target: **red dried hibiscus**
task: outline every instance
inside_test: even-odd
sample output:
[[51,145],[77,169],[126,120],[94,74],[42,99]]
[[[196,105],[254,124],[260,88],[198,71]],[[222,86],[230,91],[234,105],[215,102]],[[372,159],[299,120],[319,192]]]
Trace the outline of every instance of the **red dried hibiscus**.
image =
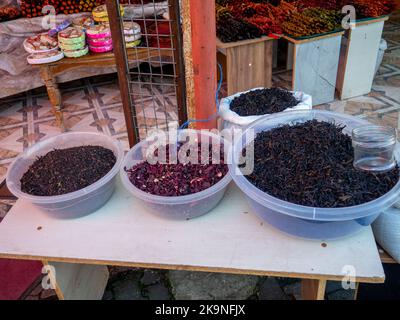
[[[223,156],[224,154],[222,148],[220,151],[220,164],[212,164],[212,148],[210,145],[208,164],[179,163],[181,162],[168,164],[168,156],[167,158],[167,164],[160,163],[152,164],[146,161],[140,163],[129,169],[125,169],[132,184],[142,191],[155,195],[162,196],[183,196],[199,192],[209,188],[217,183],[224,178],[228,171],[228,167],[224,162]],[[199,145],[196,159],[201,159],[201,146]],[[165,151],[167,155],[169,154],[169,147],[167,146]]]

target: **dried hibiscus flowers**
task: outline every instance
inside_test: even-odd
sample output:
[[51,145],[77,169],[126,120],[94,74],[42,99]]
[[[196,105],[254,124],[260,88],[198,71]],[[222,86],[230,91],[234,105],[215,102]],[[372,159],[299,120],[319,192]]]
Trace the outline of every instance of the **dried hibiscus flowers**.
[[[169,156],[165,164],[159,162],[152,164],[147,161],[142,162],[129,169],[125,169],[132,184],[143,191],[154,195],[163,196],[183,196],[199,192],[209,188],[217,183],[225,177],[228,171],[228,168],[223,159],[224,153],[222,148],[218,151],[220,160],[218,164],[213,164],[213,152],[211,144],[208,151],[208,161],[203,161],[184,163],[178,160],[177,163],[169,163]],[[197,154],[193,159],[201,159],[202,155],[201,145],[197,149]],[[169,146],[167,146],[165,151],[167,155],[170,153]]]

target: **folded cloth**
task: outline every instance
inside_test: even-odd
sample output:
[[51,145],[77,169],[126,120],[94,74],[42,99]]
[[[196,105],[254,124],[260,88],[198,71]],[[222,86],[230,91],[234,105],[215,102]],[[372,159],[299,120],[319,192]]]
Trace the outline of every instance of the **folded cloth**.
[[400,264],[400,209],[392,207],[387,210],[381,214],[372,226],[374,234],[376,240],[387,253]]

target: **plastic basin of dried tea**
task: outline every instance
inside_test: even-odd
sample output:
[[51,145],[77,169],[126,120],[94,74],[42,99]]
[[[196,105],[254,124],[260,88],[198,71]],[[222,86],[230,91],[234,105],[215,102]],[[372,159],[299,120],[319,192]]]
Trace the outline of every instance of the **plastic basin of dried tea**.
[[[228,171],[228,166],[224,163],[223,154],[223,150],[220,151],[221,158],[219,164],[212,164],[212,148],[210,145],[208,164],[198,163],[181,163],[178,159],[177,163],[169,163],[168,156],[166,163],[161,163],[151,164],[147,161],[142,162],[129,169],[125,168],[127,172],[129,179],[134,186],[143,191],[154,195],[170,197],[177,196],[181,196],[193,194],[207,189],[216,184],[224,178]],[[199,144],[198,151],[197,159],[201,159],[201,147]],[[166,148],[166,154],[169,155],[169,145]]]
[[354,152],[351,137],[342,132],[345,127],[321,121],[313,120],[302,124],[286,125],[267,131],[258,134],[254,142],[254,154],[255,160],[253,173],[246,177],[251,183],[261,190],[279,199],[300,205],[321,208],[330,208],[349,207],[366,203],[381,197],[392,189],[399,180],[399,170],[397,166],[391,171],[379,174],[356,170],[353,166]]
[[116,157],[112,151],[100,146],[81,146],[64,149],[56,149],[38,158],[29,168],[24,174],[21,179],[21,190],[26,193],[38,196],[51,196],[62,195],[82,189],[94,183],[102,178],[112,169],[116,162]]
[[231,103],[230,109],[235,112],[240,116],[257,116],[281,112],[289,108],[294,107],[300,103],[293,95],[292,93],[286,90],[278,88],[269,88],[267,89],[262,89],[254,90],[236,97]]

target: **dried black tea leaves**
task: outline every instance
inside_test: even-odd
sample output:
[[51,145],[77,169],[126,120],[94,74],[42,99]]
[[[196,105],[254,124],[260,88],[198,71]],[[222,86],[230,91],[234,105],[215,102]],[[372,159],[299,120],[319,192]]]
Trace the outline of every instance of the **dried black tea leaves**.
[[235,112],[240,116],[256,116],[277,113],[296,106],[301,102],[296,99],[292,93],[286,90],[278,88],[269,88],[267,89],[260,89],[251,91],[240,95],[233,100],[230,105],[230,109]]
[[342,132],[344,127],[330,123],[313,120],[304,123],[291,126],[287,125],[260,133],[256,136],[254,148],[255,163],[254,172],[246,178],[259,189],[277,198],[296,204],[313,207],[332,208],[356,206],[377,199],[391,190],[399,180],[399,166],[388,172],[379,174],[355,170],[353,166],[354,154],[351,137]]
[[26,193],[38,196],[52,196],[61,195],[79,190],[88,186],[94,183],[106,175],[116,163],[116,157],[112,151],[100,146],[81,146],[64,149],[56,149],[39,158],[31,165],[26,173],[21,177],[21,190]]

